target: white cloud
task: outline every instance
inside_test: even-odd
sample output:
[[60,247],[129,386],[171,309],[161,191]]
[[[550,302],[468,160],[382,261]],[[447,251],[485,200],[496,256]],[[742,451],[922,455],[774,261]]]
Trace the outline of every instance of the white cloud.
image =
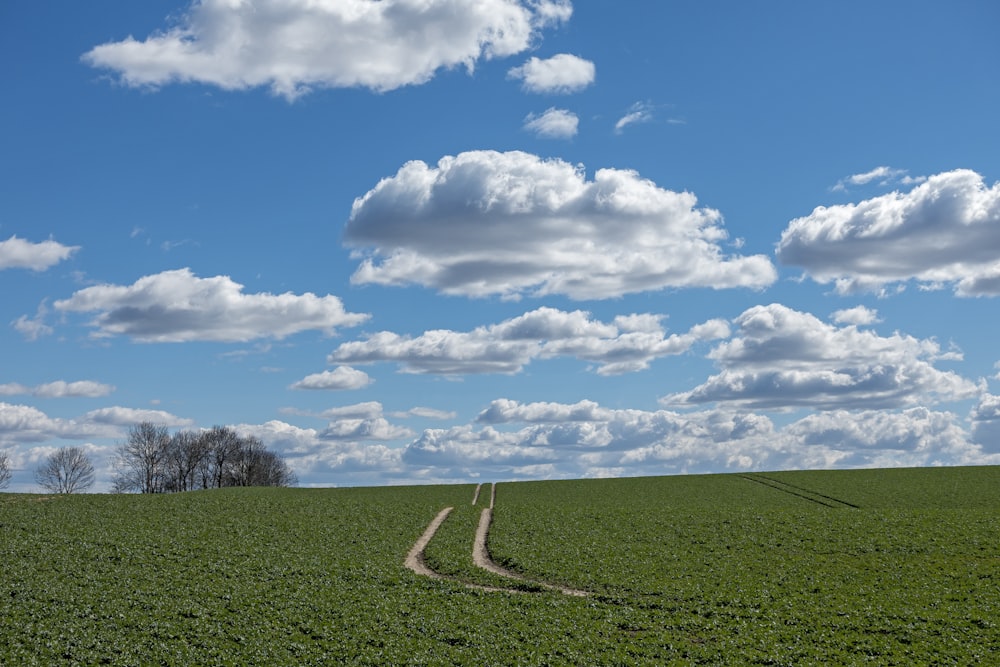
[[142,421],[149,421],[171,427],[186,427],[194,424],[189,420],[180,418],[164,411],[135,409],[114,406],[91,411],[76,419],[54,418],[31,406],[0,402],[0,445],[66,439],[115,438],[123,435],[123,428]]
[[972,422],[975,441],[988,451],[995,453],[1000,453],[1000,396],[984,393],[971,411],[970,420]]
[[650,122],[653,118],[653,107],[647,103],[637,102],[630,107],[629,112],[617,121],[615,125],[615,132],[620,134],[627,126],[642,123]]
[[36,271],[43,271],[66,259],[80,248],[76,246],[65,246],[51,239],[38,243],[33,243],[12,235],[7,241],[0,241],[0,270],[15,268],[24,268]]
[[543,138],[568,139],[577,135],[579,119],[575,114],[567,110],[550,108],[540,115],[530,114],[525,118],[524,128]]
[[[778,430],[766,416],[752,413],[715,410],[683,414],[669,411],[611,410],[586,400],[569,406],[552,403],[523,404],[507,399],[498,399],[478,419],[489,424],[480,429],[467,426],[428,430],[407,446],[403,461],[411,465],[433,468],[436,479],[468,479],[476,475],[486,478],[590,477],[778,469],[967,464],[988,463],[1000,459],[971,442],[953,414],[919,407],[900,411],[838,411],[810,416]],[[492,424],[527,423],[520,430],[500,431]]]
[[729,326],[722,320],[712,320],[694,327],[686,333],[666,336],[658,317],[646,314],[617,318],[613,324],[593,320],[584,310],[569,312],[543,307],[497,324],[480,327],[468,332],[432,329],[415,338],[388,332],[374,333],[364,340],[344,342],[329,355],[329,363],[352,363],[397,362],[405,372],[442,374],[517,373],[534,358],[573,357],[598,364],[598,374],[610,375],[643,370],[656,358],[684,353],[697,343],[729,336]]
[[961,359],[957,352],[942,353],[935,340],[920,340],[897,332],[887,338],[852,325],[839,328],[821,321],[811,314],[799,312],[778,304],[749,308],[734,321],[740,329],[732,339],[718,344],[709,355],[723,370],[692,391],[666,396],[661,400],[668,405],[690,405],[714,403],[743,407],[778,409],[800,407],[827,409],[899,408],[925,403],[961,400],[976,396],[983,388],[951,371],[943,371],[933,367],[936,361]]
[[31,395],[44,398],[82,397],[100,397],[108,395],[115,390],[114,386],[92,381],[80,381],[68,382],[60,380],[32,387],[27,386],[17,383],[0,384],[0,395]]
[[979,174],[969,170],[956,170],[929,177],[925,182],[906,193],[895,192],[852,204],[816,208],[810,215],[791,221],[783,233],[776,252],[779,260],[787,265],[801,266],[817,283],[835,282],[838,292],[883,291],[887,285],[913,280],[930,289],[951,285],[959,296],[1000,296],[1000,183],[988,188]]
[[322,439],[316,429],[304,429],[276,420],[260,425],[241,424],[234,427],[240,434],[258,437],[269,448],[281,455],[298,475],[301,484],[326,486],[342,484],[351,485],[369,485],[382,484],[403,476],[402,449],[388,447],[384,445]]
[[926,179],[921,178],[907,177],[907,170],[891,168],[887,166],[880,166],[867,172],[851,175],[840,180],[830,190],[842,192],[846,191],[849,186],[855,186],[866,185],[874,181],[879,181],[879,185],[886,186],[898,181],[904,184],[916,184]]
[[478,415],[476,421],[480,423],[493,424],[516,422],[536,423],[593,421],[607,420],[613,415],[612,411],[602,408],[595,402],[586,400],[570,405],[557,403],[541,402],[524,404],[508,399],[497,399]]
[[507,77],[522,80],[522,86],[527,91],[535,93],[556,93],[561,94],[577,92],[593,83],[595,76],[595,67],[592,62],[571,54],[562,53],[544,60],[533,56],[521,66],[510,69]]
[[309,390],[354,390],[366,387],[374,381],[364,372],[345,366],[340,366],[333,370],[310,375],[291,385],[290,389]]
[[383,413],[383,407],[381,403],[376,401],[371,401],[351,405],[332,408],[325,410],[317,416],[332,420],[341,419],[376,419],[382,417]]
[[478,60],[512,56],[531,47],[542,29],[568,21],[573,9],[569,0],[332,0],[257,0],[253,2],[226,0],[194,1],[177,24],[140,41],[131,37],[97,46],[82,56],[84,63],[117,72],[126,86],[155,87],[174,82],[198,82],[234,91],[268,85],[272,93],[293,99],[315,88],[365,87],[379,92],[424,83],[440,70],[462,66],[471,71]]
[[425,407],[418,406],[405,411],[390,412],[390,416],[398,418],[404,418],[417,417],[426,419],[445,420],[454,419],[457,414],[453,411],[448,411]]
[[367,257],[358,249],[353,256],[365,259],[350,280],[356,284],[400,285],[418,283],[447,293],[474,296],[497,294],[509,298],[561,294],[577,299],[597,299],[671,287],[762,288],[774,282],[777,273],[766,256],[724,255],[720,244],[727,238],[719,211],[698,207],[695,195],[664,190],[630,170],[600,169],[589,182],[582,167],[521,152],[474,151],[442,158],[435,167],[414,160],[355,201],[344,235],[347,245],[374,248]]
[[318,436],[323,439],[355,441],[376,440],[396,440],[411,437],[414,432],[406,428],[395,426],[382,417],[355,419],[338,419],[330,423],[326,429]]
[[222,341],[231,342],[265,338],[281,338],[306,330],[319,330],[331,335],[338,326],[353,326],[367,320],[367,315],[346,312],[339,298],[331,295],[319,297],[311,293],[274,295],[268,293],[244,294],[242,285],[225,276],[199,278],[186,268],[143,277],[130,286],[100,285],[85,288],[54,304],[57,311],[100,312],[90,325],[97,328],[96,337],[127,335],[144,342]]
[[52,418],[36,408],[29,406],[0,402],[0,444],[7,445],[28,442],[39,442],[55,438],[70,437],[75,433],[82,437],[88,437],[93,434],[91,430],[85,432],[71,421]]
[[841,324],[868,325],[879,322],[878,314],[877,310],[871,309],[860,305],[849,309],[844,309],[834,312],[832,316],[834,322]]
[[38,307],[34,318],[30,318],[25,314],[10,323],[12,327],[30,341],[34,341],[43,336],[53,333],[52,327],[45,324],[44,320],[48,313],[47,301],[43,300]]
[[183,428],[193,426],[195,422],[186,418],[182,418],[162,410],[141,409],[113,406],[90,411],[84,415],[83,421],[96,424],[103,424],[124,427],[128,427],[141,422],[150,422],[160,426]]

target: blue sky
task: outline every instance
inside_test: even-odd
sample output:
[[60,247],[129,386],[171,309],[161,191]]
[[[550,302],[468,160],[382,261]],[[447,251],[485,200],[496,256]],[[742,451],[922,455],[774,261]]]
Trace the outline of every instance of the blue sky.
[[100,491],[110,479],[110,455],[130,424],[145,420],[184,430],[230,424],[284,455],[305,486],[481,481],[780,469],[1000,463],[997,298],[1000,292],[999,8],[992,2],[594,2],[491,0],[256,0],[37,2],[14,0],[0,6],[3,102],[0,114],[0,445],[16,470],[9,490],[36,491],[31,472],[55,447],[82,445],[96,460]]

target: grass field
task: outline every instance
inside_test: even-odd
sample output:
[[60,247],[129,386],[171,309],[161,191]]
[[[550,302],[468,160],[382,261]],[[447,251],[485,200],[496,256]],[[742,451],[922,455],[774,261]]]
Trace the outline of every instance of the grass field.
[[[575,597],[515,583],[473,567],[470,553],[483,499],[472,506],[474,485],[311,490],[236,489],[153,496],[82,495],[61,497],[0,494],[0,664],[6,665],[611,664],[988,664],[1000,651],[1000,467],[747,474],[499,484],[489,546],[494,560],[530,579],[588,590],[591,596]],[[402,567],[408,551],[434,516],[446,505],[454,509],[426,549],[426,563],[454,581],[421,577]],[[515,588],[522,592],[491,592],[466,587],[463,582]]]

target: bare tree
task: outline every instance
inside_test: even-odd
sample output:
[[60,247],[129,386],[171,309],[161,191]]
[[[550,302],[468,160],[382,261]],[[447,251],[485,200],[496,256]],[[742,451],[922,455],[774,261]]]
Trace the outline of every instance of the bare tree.
[[168,491],[187,491],[197,488],[197,471],[210,452],[207,441],[198,433],[190,431],[181,431],[174,434],[169,443],[165,458],[164,472],[165,476],[164,489]]
[[155,425],[149,422],[140,422],[130,428],[125,442],[119,445],[114,464],[116,472],[113,481],[113,491],[118,492],[156,493],[165,491],[165,464],[171,440],[167,427]]
[[201,488],[221,488],[225,486],[231,486],[231,470],[241,446],[241,437],[230,427],[216,426],[202,434],[203,443],[207,452],[198,470],[198,476]]
[[253,486],[270,486],[289,487],[298,485],[297,476],[283,459],[273,451],[264,450],[259,457],[253,480]]
[[297,483],[295,475],[279,455],[265,448],[262,442],[254,437],[242,437],[230,427],[217,426],[201,433],[181,431],[171,436],[165,427],[143,422],[130,428],[126,441],[119,445],[114,462],[115,472],[112,489],[116,492],[160,493],[237,486],[291,486]]
[[9,458],[7,452],[0,452],[0,489],[4,488],[9,484],[12,474],[10,469]]
[[35,479],[37,483],[52,492],[66,494],[84,491],[94,484],[95,472],[92,462],[81,447],[64,447],[50,454],[35,472]]

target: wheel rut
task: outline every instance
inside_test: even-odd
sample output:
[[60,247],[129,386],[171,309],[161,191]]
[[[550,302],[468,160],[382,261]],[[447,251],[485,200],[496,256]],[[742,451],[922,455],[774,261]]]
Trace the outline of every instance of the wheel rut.
[[746,480],[755,482],[814,503],[833,508],[849,507],[855,509],[860,509],[860,506],[840,499],[772,478],[762,474],[745,474],[740,476]]
[[[589,596],[590,592],[534,580],[498,564],[492,559],[487,546],[489,531],[491,526],[496,496],[496,483],[491,484],[489,507],[482,510],[473,545],[472,558],[474,565],[499,576],[523,583],[533,584],[547,590],[556,591],[569,596]],[[434,518],[411,549],[406,558],[405,566],[416,573],[430,578],[457,581],[469,588],[495,592],[505,592],[522,594],[530,592],[522,589],[486,586],[465,581],[459,578],[439,573],[428,567],[424,559],[424,551],[436,532],[454,508],[446,507]],[[482,485],[476,487],[472,502],[473,506],[478,502]]]

